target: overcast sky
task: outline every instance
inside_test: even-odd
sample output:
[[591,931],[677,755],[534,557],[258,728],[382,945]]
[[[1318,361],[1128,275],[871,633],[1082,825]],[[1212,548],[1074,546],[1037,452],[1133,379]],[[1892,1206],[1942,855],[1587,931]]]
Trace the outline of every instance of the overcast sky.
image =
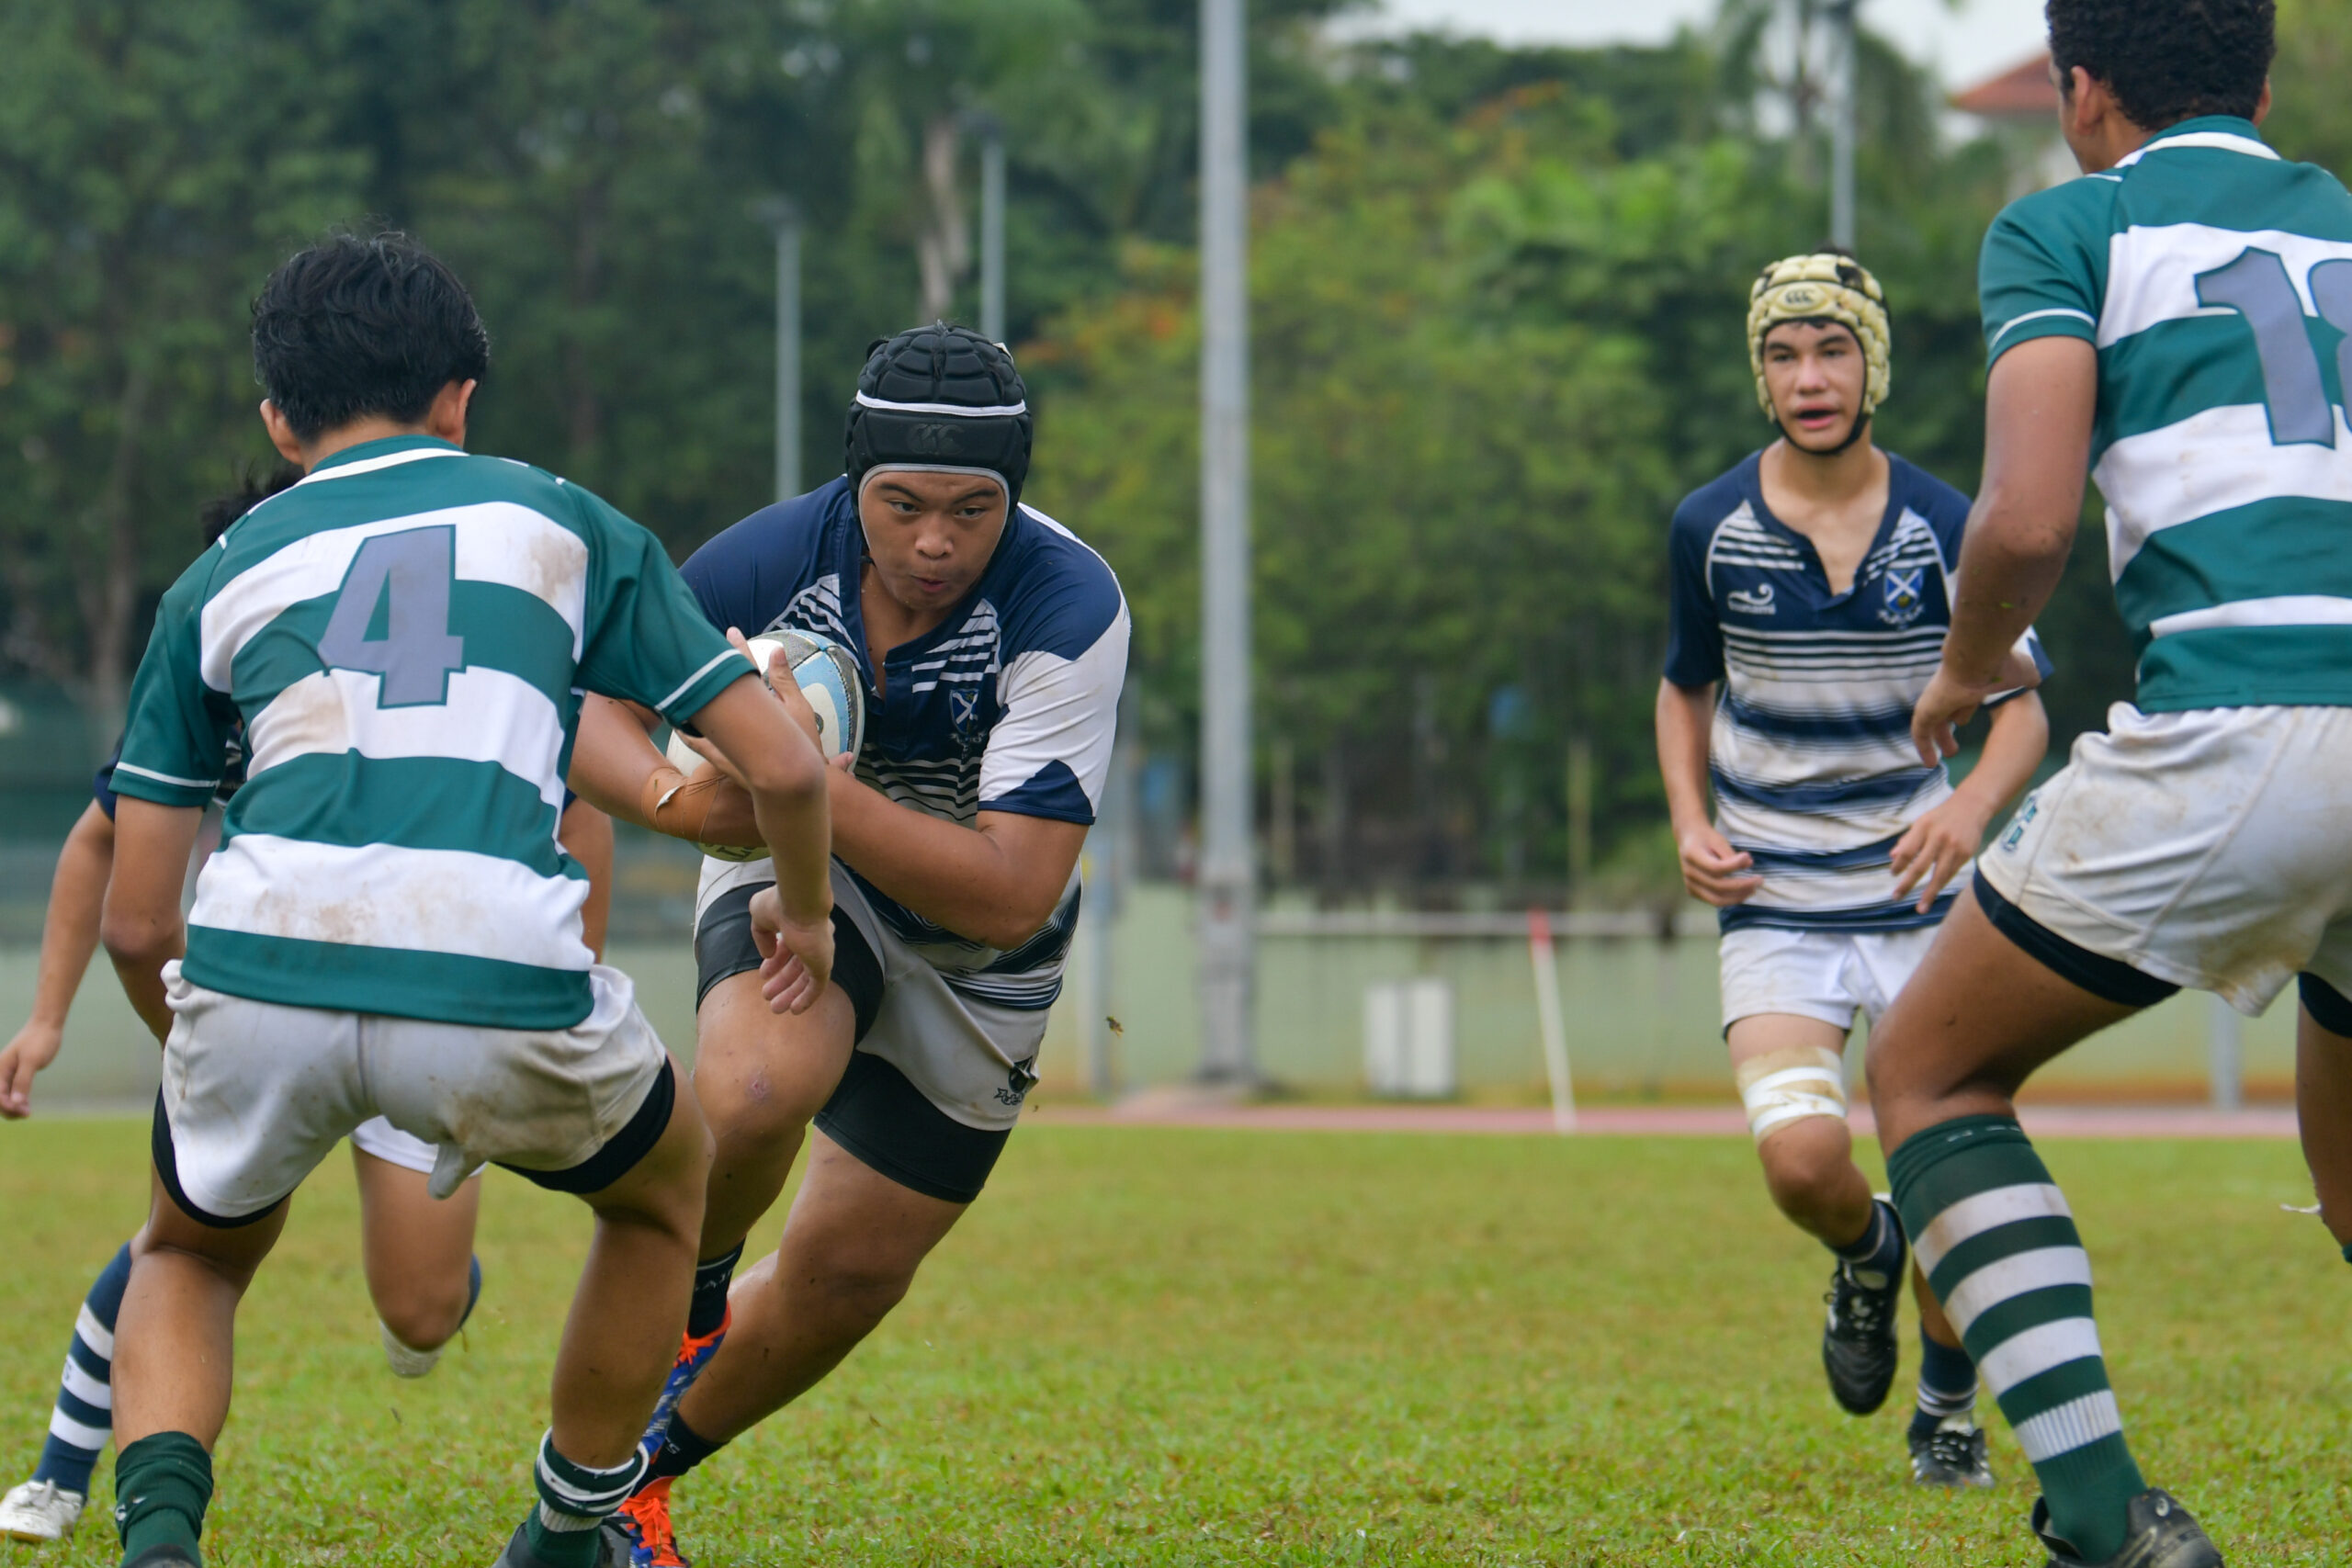
[[[1351,31],[1379,31],[1442,28],[1517,42],[1607,43],[1663,41],[1681,24],[1703,25],[1715,14],[1716,0],[1382,0],[1382,16],[1351,24]],[[1899,43],[1915,58],[1936,66],[1947,86],[1962,86],[2018,62],[2045,45],[2041,0],[1862,0],[1864,24]]]

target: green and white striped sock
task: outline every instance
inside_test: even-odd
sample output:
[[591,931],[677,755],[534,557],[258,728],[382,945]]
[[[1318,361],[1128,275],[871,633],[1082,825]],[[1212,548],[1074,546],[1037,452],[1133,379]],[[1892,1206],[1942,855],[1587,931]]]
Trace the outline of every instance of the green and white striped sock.
[[576,1463],[556,1450],[551,1428],[542,1438],[534,1470],[539,1504],[524,1524],[522,1534],[535,1559],[546,1568],[593,1568],[601,1557],[597,1529],[628,1495],[646,1469],[647,1456],[640,1449],[617,1467],[603,1471]]
[[2092,1314],[2090,1269],[2066,1202],[2016,1120],[1980,1114],[1941,1123],[1907,1139],[1888,1162],[1894,1195],[1919,1263],[2038,1473],[2051,1513],[2051,1529],[2088,1562],[2111,1558],[2124,1542],[2127,1502],[2146,1486],[2126,1445]]

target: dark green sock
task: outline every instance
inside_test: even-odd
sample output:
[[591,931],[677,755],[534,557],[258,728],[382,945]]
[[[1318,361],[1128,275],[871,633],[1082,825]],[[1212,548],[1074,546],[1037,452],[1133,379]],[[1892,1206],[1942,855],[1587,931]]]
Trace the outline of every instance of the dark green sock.
[[628,1496],[645,1470],[645,1455],[636,1450],[620,1465],[608,1470],[593,1469],[571,1461],[554,1448],[551,1431],[542,1439],[534,1473],[540,1500],[522,1527],[523,1540],[538,1563],[547,1568],[595,1568],[601,1549],[600,1525]]
[[545,1510],[534,1509],[523,1527],[524,1537],[538,1562],[548,1568],[595,1568],[601,1548],[601,1530],[595,1527],[558,1531],[548,1528],[544,1516]]
[[149,1436],[122,1448],[118,1457],[116,1520],[126,1559],[159,1546],[173,1546],[199,1561],[198,1539],[213,1485],[210,1456],[194,1436],[168,1431]]
[[2089,1266],[2067,1205],[2017,1122],[1982,1114],[1956,1119],[1925,1130],[1903,1144],[1888,1160],[1892,1185],[1918,1262],[2043,1485],[2053,1531],[2088,1562],[2113,1557],[2124,1541],[2127,1504],[2146,1486],[2128,1449],[2093,1321]]

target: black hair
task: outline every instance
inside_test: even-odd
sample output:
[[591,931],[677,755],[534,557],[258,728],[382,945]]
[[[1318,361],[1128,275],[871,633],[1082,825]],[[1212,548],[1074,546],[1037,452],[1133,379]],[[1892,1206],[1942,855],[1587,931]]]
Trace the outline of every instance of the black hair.
[[265,474],[261,468],[248,465],[238,470],[238,489],[209,500],[198,506],[198,514],[206,546],[216,544],[228,528],[259,503],[292,487],[303,478],[301,469],[281,462]]
[[872,468],[900,464],[983,468],[1002,476],[1008,493],[1008,509],[1020,499],[1029,466],[1035,429],[1024,384],[1008,350],[978,333],[941,321],[872,344],[845,425],[845,471],[854,491]]
[[251,305],[255,377],[298,438],[307,441],[372,414],[412,424],[422,420],[443,388],[453,382],[482,379],[489,366],[489,337],[468,291],[449,267],[405,233],[384,231],[366,236],[338,232],[310,246],[277,266]]
[[2046,15],[2053,62],[2063,90],[2071,96],[2072,71],[2078,66],[2112,92],[2122,113],[2136,126],[2152,132],[2202,115],[2251,118],[2261,98],[2276,51],[2275,0],[2047,0]]

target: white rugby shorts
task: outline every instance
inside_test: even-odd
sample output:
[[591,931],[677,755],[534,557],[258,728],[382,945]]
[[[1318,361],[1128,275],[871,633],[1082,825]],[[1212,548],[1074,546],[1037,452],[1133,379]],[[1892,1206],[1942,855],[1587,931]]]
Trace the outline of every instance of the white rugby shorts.
[[1724,1029],[1746,1018],[1767,1014],[1802,1016],[1849,1032],[1859,1016],[1874,1024],[1889,1007],[1932,945],[1938,928],[1860,932],[1747,926],[1723,934],[1718,951]]
[[2352,707],[2256,706],[2148,714],[2120,703],[2109,711],[2109,733],[2081,736],[2067,765],[2025,801],[1978,864],[1990,887],[2036,923],[2075,945],[2173,985],[2216,993],[2245,1014],[2259,1013],[2301,971],[2352,993]]
[[394,1127],[383,1116],[377,1116],[353,1129],[349,1136],[354,1145],[361,1151],[390,1164],[429,1176],[437,1163],[437,1147]]
[[881,964],[884,997],[873,1025],[856,1049],[891,1063],[937,1110],[967,1127],[1008,1133],[1019,1119],[1028,1091],[1036,1080],[1036,1066],[1049,1015],[1046,1010],[1009,1008],[966,995],[952,987],[944,975],[879,919],[856,884],[836,862],[831,881],[836,907],[852,920]]
[[628,976],[601,964],[592,970],[593,1010],[567,1030],[511,1030],[294,1007],[227,995],[187,983],[175,961],[164,970],[174,1024],[164,1048],[159,1106],[176,1189],[205,1217],[230,1221],[261,1214],[288,1196],[341,1140],[376,1119],[433,1151],[431,1191],[445,1198],[483,1163],[496,1161],[528,1174],[564,1172],[585,1164],[632,1121],[668,1065],[666,1052],[639,1009]]

